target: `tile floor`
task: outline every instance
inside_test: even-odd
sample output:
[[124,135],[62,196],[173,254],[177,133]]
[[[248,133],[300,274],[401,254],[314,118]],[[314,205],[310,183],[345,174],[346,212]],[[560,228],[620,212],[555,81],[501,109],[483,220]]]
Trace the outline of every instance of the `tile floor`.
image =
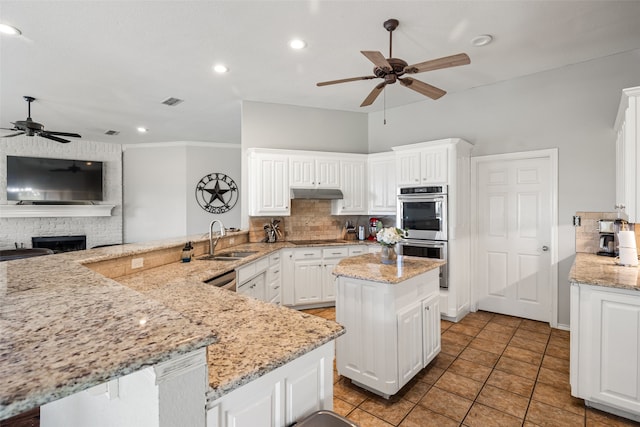
[[[546,323],[486,312],[476,312],[468,315],[458,323],[441,320],[442,352],[421,372],[396,395],[386,400],[351,384],[349,380],[334,373],[334,411],[364,427],[431,427],[466,426],[470,427],[507,426],[590,426],[635,426],[640,424],[585,407],[583,401],[570,395],[569,376],[569,332],[550,328]],[[335,321],[335,308],[305,310],[305,311]]]

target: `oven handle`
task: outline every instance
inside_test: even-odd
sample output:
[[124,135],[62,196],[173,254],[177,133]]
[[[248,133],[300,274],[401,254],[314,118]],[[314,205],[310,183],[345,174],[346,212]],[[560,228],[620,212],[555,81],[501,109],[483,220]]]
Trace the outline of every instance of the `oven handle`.
[[404,239],[400,241],[401,246],[402,245],[409,245],[421,247],[432,248],[443,248],[446,246],[446,242],[438,243],[432,243],[430,242],[428,243],[423,240],[405,239]]

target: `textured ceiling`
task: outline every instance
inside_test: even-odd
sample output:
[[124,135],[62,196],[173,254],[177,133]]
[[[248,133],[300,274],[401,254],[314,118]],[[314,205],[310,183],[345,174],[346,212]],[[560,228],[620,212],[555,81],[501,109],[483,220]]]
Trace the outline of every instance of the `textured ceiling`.
[[[418,74],[414,77],[453,93],[579,62],[640,48],[640,1],[324,1],[56,1],[0,1],[0,21],[22,29],[21,37],[0,36],[0,127],[11,127],[10,122],[27,118],[23,94],[38,98],[32,106],[32,118],[44,124],[47,130],[79,132],[85,139],[121,143],[180,141],[240,142],[241,100],[298,105],[366,113],[388,108],[419,102],[435,102],[397,84],[388,87],[371,107],[358,107],[378,81],[370,80],[316,88],[316,82],[371,74],[372,64],[358,51],[377,50],[388,56],[388,33],[381,25],[388,17],[401,21],[393,39],[393,55],[413,63],[466,51],[472,59],[470,65]],[[487,33],[494,35],[494,43],[479,49],[469,43],[474,36]],[[306,39],[308,48],[293,52],[286,43],[292,36]],[[219,61],[229,65],[230,73],[217,76],[210,68]],[[186,100],[174,108],[160,104],[168,96]],[[151,130],[142,136],[135,129],[139,125]],[[117,136],[103,135],[109,129],[121,131]]]

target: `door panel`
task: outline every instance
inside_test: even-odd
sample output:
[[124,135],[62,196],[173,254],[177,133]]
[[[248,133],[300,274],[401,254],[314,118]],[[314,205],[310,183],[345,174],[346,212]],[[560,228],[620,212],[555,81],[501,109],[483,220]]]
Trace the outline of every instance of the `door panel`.
[[478,163],[477,176],[478,248],[477,277],[478,307],[484,310],[549,322],[551,314],[550,252],[542,249],[549,246],[551,239],[551,198],[550,161],[547,157],[515,160],[497,160]]

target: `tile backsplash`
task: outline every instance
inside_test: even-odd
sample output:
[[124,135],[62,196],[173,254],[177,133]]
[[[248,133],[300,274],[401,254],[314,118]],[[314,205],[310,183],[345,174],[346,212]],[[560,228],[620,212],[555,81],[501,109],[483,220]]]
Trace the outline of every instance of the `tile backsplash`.
[[[347,233],[345,227],[346,222],[350,221],[354,226],[363,225],[368,230],[369,216],[357,215],[350,216],[346,215],[331,215],[331,200],[324,200],[294,199],[291,203],[291,215],[287,217],[251,217],[249,225],[249,242],[259,242],[265,238],[264,225],[275,219],[280,220],[280,229],[284,235],[280,240],[314,240],[335,239],[354,240],[358,237],[353,233]],[[384,226],[393,226],[395,222],[395,216],[376,217],[382,220]]]
[[[575,242],[576,252],[587,253],[596,253],[600,250],[599,246],[600,236],[598,229],[598,221],[602,219],[610,220],[614,220],[618,218],[617,212],[576,212],[576,216],[581,217],[581,225],[575,228]],[[640,241],[639,237],[640,233],[640,226],[635,226],[635,228],[637,246]]]

